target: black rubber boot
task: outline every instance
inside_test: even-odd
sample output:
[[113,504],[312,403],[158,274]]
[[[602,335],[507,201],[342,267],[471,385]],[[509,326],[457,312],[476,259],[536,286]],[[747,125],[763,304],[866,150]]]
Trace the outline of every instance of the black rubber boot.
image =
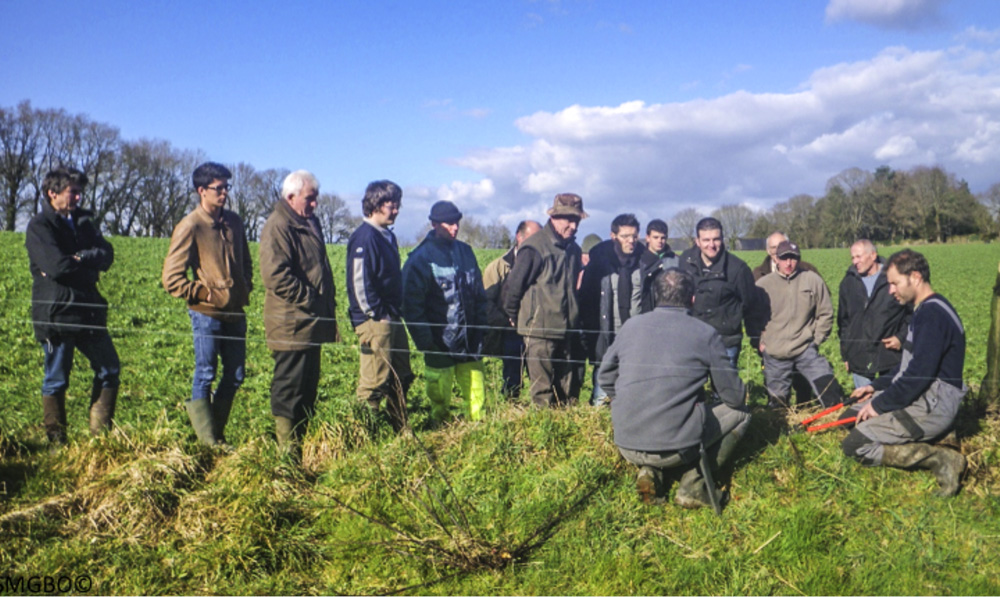
[[692,467],[683,474],[679,482],[675,497],[675,503],[680,506],[687,509],[694,509],[704,507],[713,507],[705,483],[705,481],[696,462]]
[[52,395],[42,397],[43,407],[43,422],[48,440],[51,444],[61,445],[66,443],[66,433],[67,425],[65,405],[65,390]]
[[99,435],[111,429],[115,410],[118,392],[118,388],[105,388],[95,387],[92,392],[89,416],[89,424],[91,435]]
[[966,458],[960,453],[948,448],[922,443],[910,443],[899,445],[888,445],[884,446],[882,465],[906,469],[922,469],[929,470],[934,474],[939,486],[934,494],[943,497],[954,496],[958,491],[960,484],[960,478],[966,466]]
[[224,434],[230,415],[233,403],[233,398],[218,400],[213,397],[211,404],[212,426],[212,432],[215,438],[217,444],[225,445],[227,443]]

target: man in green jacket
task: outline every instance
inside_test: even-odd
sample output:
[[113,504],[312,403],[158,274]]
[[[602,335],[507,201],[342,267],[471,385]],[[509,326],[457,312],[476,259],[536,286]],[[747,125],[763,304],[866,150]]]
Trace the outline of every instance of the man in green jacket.
[[574,238],[581,219],[587,217],[581,196],[564,192],[555,197],[553,207],[548,210],[549,220],[541,231],[524,242],[508,278],[504,309],[511,323],[525,340],[527,362],[533,403],[540,407],[575,405],[579,396],[582,377],[577,361],[580,351],[575,350],[574,343],[579,342],[580,313],[577,295],[577,285],[582,265],[582,251]]
[[453,382],[457,380],[461,392],[468,402],[467,416],[474,421],[480,419],[485,396],[484,373],[482,357],[483,343],[487,322],[485,292],[479,267],[471,247],[457,239],[462,214],[452,202],[439,201],[432,206],[429,218],[433,227],[426,237],[410,254],[402,269],[403,287],[403,318],[417,348],[424,353],[427,396],[431,403],[431,419],[439,422],[448,419]]
[[271,391],[271,409],[275,419],[278,444],[296,456],[300,455],[302,438],[314,409],[320,374],[320,351],[322,343],[339,341],[335,312],[335,287],[321,227],[314,213],[319,195],[319,183],[309,171],[299,170],[288,175],[282,185],[282,199],[278,200],[262,231],[260,246],[260,269],[265,290],[264,321],[267,343],[275,362]]

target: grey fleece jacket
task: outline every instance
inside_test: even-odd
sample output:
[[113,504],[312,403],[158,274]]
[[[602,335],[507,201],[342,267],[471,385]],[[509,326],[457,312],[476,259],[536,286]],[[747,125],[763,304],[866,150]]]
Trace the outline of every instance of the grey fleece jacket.
[[721,336],[712,326],[696,318],[683,308],[658,307],[651,312],[632,317],[625,323],[603,359],[599,372],[598,382],[611,399],[611,411],[616,445],[629,449],[650,452],[681,450],[696,445],[701,441],[705,418],[703,388],[710,376],[721,399],[734,409],[744,406],[745,390],[737,371],[729,362]]

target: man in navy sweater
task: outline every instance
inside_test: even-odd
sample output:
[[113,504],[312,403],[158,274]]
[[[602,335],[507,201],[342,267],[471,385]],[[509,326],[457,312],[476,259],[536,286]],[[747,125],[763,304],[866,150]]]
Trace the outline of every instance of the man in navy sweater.
[[369,183],[362,204],[364,222],[352,233],[347,246],[347,274],[346,279],[350,318],[360,344],[360,373],[357,394],[374,410],[378,410],[383,398],[390,423],[398,432],[407,424],[406,395],[413,378],[410,366],[409,344],[402,318],[402,278],[397,238],[389,227],[396,221],[401,205],[402,192],[399,186],[387,179]]
[[891,293],[901,305],[913,305],[914,312],[903,348],[902,361],[892,375],[879,377],[870,384],[856,389],[851,396],[865,401],[844,415],[857,414],[858,424],[842,442],[843,452],[865,465],[932,470],[940,487],[935,494],[950,497],[958,492],[960,477],[966,465],[966,459],[962,454],[949,448],[931,443],[947,434],[952,428],[962,399],[968,390],[963,381],[965,334],[961,320],[950,303],[931,289],[929,265],[922,254],[907,249],[894,254],[889,260],[886,273]]

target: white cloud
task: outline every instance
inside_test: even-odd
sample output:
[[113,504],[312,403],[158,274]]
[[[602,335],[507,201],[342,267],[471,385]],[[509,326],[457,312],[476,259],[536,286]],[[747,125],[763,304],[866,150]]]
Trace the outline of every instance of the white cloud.
[[826,19],[830,22],[850,20],[890,29],[912,29],[924,26],[939,24],[944,20],[939,10],[946,0],[830,0],[826,9]]
[[453,183],[437,190],[438,198],[452,198],[477,217],[509,223],[525,217],[541,218],[557,192],[579,192],[600,231],[617,212],[634,211],[644,222],[653,217],[668,218],[680,208],[695,205],[706,211],[728,202],[766,207],[800,193],[821,194],[829,178],[852,166],[872,170],[883,164],[903,170],[922,164],[940,164],[969,182],[975,192],[1000,180],[995,167],[1000,160],[1000,54],[960,47],[922,53],[899,47],[889,48],[870,59],[818,69],[793,93],[753,93],[741,91],[713,98],[661,104],[632,101],[615,106],[571,106],[556,112],[539,112],[519,118],[515,124],[530,141],[514,147],[484,148],[452,161],[482,176],[480,183]]
[[972,26],[965,29],[958,37],[959,41],[966,42],[976,42],[988,44],[994,44],[1000,41],[1000,30],[985,30]]

